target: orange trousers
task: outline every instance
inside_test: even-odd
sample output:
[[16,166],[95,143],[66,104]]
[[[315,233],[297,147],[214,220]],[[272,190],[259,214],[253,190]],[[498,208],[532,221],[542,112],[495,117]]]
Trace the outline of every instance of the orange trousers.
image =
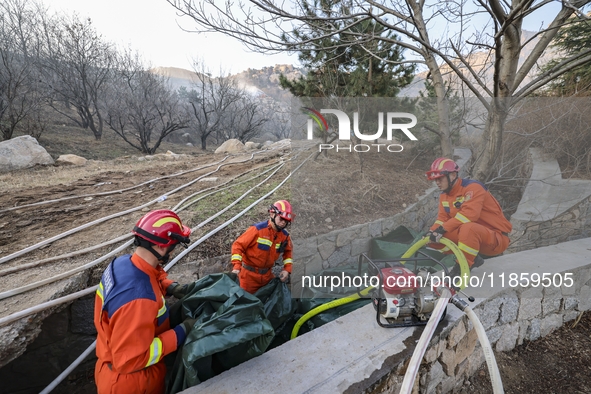
[[166,367],[164,363],[160,362],[149,367],[132,373],[123,374],[113,371],[107,364],[98,360],[95,369],[95,379],[98,394],[164,394],[165,390],[165,385]]
[[[484,226],[477,223],[470,222],[461,225],[454,231],[444,233],[444,237],[456,243],[465,256],[470,267],[474,264],[474,260],[477,254],[488,256],[495,256],[504,252],[507,248],[509,244],[509,238],[498,231],[492,230]],[[447,249],[443,244],[437,243],[429,243],[429,246],[435,249]],[[447,250],[443,250],[443,253],[448,254],[453,252]]]
[[238,275],[240,287],[252,294],[253,294],[259,289],[267,284],[275,277],[271,269],[268,270],[265,274],[261,274],[253,272],[248,270],[243,266]]

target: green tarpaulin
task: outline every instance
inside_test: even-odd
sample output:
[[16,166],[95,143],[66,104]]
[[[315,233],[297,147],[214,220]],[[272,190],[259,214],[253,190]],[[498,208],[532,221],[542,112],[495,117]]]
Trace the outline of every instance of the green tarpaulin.
[[169,392],[174,393],[195,385],[245,361],[261,354],[267,349],[274,336],[273,326],[266,316],[262,302],[256,297],[241,289],[227,274],[212,274],[190,285],[187,296],[175,304],[170,309],[171,326],[178,324],[188,317],[197,318],[194,328],[189,332],[182,348],[177,354],[170,381]]

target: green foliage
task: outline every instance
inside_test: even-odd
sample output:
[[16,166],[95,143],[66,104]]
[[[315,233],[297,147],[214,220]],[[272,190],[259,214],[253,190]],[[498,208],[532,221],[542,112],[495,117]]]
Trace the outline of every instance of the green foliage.
[[[312,4],[306,1],[302,3],[305,13],[311,18],[306,21],[312,33],[306,34],[294,29],[295,42],[306,43],[298,46],[299,60],[304,66],[307,72],[306,76],[290,82],[284,75],[279,76],[280,85],[297,97],[395,97],[401,89],[412,81],[416,66],[403,63],[403,49],[391,41],[399,39],[391,31],[371,20],[365,20],[355,24],[356,18],[337,20],[327,20],[336,15],[350,15],[350,10],[344,2],[333,0],[313,0]],[[288,48],[293,44],[284,34],[283,38]],[[352,27],[344,29],[348,25]]]
[[[572,17],[572,22],[559,30],[554,40],[553,47],[557,48],[563,55],[554,60],[550,61],[542,70],[542,72],[548,72],[565,58],[591,51],[591,20],[576,20]],[[553,96],[591,96],[591,63],[588,62],[565,73],[553,82],[549,84],[547,92]]]

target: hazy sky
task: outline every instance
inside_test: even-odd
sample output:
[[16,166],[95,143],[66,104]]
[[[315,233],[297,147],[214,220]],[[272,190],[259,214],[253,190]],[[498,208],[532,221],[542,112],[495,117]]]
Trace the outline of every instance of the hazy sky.
[[49,6],[52,11],[71,15],[75,11],[82,17],[87,16],[91,18],[96,29],[108,40],[123,46],[129,46],[143,54],[145,60],[149,61],[152,66],[170,66],[191,69],[192,58],[201,58],[212,72],[216,75],[221,66],[226,72],[236,73],[251,68],[259,69],[265,66],[272,66],[276,64],[297,64],[297,56],[284,54],[274,55],[266,55],[248,52],[244,46],[236,40],[217,34],[201,34],[185,32],[177,25],[177,21],[187,28],[194,26],[188,18],[180,18],[175,15],[175,9],[164,0],[44,0],[43,3]]
[[[89,16],[98,31],[108,40],[123,46],[129,46],[133,49],[139,51],[152,66],[171,66],[192,69],[192,58],[202,58],[206,66],[213,74],[217,74],[221,67],[225,72],[236,73],[251,68],[259,69],[265,66],[272,66],[276,64],[297,64],[297,55],[280,54],[276,55],[266,55],[250,52],[238,41],[220,34],[200,34],[183,31],[177,23],[188,28],[196,26],[190,19],[176,16],[174,8],[164,0],[44,0],[44,4],[49,5],[52,10],[59,13],[72,14],[75,10],[81,17]],[[547,25],[561,5],[557,0],[547,11],[546,7],[527,20],[523,27],[530,30],[536,30],[542,25]],[[412,58],[411,54],[407,51],[405,56]]]

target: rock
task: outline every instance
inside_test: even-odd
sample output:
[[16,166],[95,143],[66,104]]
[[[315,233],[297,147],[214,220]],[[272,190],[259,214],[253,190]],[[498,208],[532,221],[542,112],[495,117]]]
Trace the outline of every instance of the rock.
[[56,164],[71,165],[82,166],[86,165],[87,161],[87,159],[83,157],[72,154],[66,154],[64,155],[60,155],[56,160]]
[[245,149],[245,145],[240,141],[236,139],[230,139],[226,141],[223,144],[215,150],[215,153],[232,153],[243,152]]
[[245,143],[245,149],[248,150],[256,150],[261,148],[261,144],[260,143],[256,143],[251,141],[249,141]]
[[152,155],[145,155],[143,160],[153,161],[151,160],[168,161],[181,160],[189,158],[191,156],[184,154],[177,154],[171,151],[167,151],[166,153],[160,153]]
[[281,150],[286,149],[290,149],[291,147],[291,139],[284,139],[271,144],[271,145],[268,146],[269,149],[277,149]]
[[6,141],[0,142],[0,172],[5,172],[32,167],[38,164],[43,165],[53,165],[54,161],[44,148],[38,144],[37,140],[29,135],[16,137]]

